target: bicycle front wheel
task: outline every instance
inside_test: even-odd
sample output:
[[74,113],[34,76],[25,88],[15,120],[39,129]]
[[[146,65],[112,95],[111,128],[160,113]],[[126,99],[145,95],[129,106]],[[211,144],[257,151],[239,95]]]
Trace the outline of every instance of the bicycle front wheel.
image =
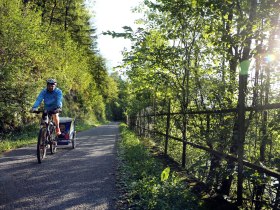
[[37,146],[37,155],[38,163],[41,163],[42,161],[46,156],[47,145],[46,142],[46,128],[41,128],[39,132]]

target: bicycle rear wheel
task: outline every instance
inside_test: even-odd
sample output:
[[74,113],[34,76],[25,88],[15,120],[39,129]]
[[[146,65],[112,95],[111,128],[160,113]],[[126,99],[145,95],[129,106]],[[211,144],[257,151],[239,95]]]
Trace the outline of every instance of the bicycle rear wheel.
[[45,158],[46,154],[47,147],[46,140],[46,128],[41,128],[39,132],[38,140],[37,145],[37,157],[38,163],[41,163],[44,158]]
[[75,149],[76,145],[76,132],[75,130],[71,141],[72,145],[72,149]]
[[57,144],[55,131],[55,127],[53,126],[49,129],[51,130],[50,134],[51,132],[50,139],[51,137],[50,142],[50,148],[51,154],[52,154],[56,153],[57,149]]
[[56,153],[57,149],[57,142],[54,140],[53,139],[50,143],[50,148],[51,154],[52,154]]

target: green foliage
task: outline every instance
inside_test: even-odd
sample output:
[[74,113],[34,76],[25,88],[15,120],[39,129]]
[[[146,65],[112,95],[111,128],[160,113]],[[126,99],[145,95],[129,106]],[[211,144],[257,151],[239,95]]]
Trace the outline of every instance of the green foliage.
[[82,0],[64,1],[38,1],[34,0],[24,1],[16,1],[0,0],[0,33],[1,37],[0,42],[0,55],[1,59],[0,70],[0,89],[1,93],[0,100],[0,125],[1,129],[0,133],[14,131],[34,122],[34,116],[28,112],[42,88],[45,88],[45,79],[52,77],[57,79],[59,88],[62,89],[64,97],[62,115],[71,117],[75,117],[83,121],[86,120],[91,124],[106,120],[106,108],[112,108],[107,105],[117,98],[118,90],[115,81],[109,77],[103,59],[95,51],[95,41],[92,37],[95,30],[91,28],[89,21],[90,17],[84,5]]
[[130,102],[132,96],[130,95],[129,90],[129,83],[121,78],[117,72],[115,72],[110,75],[109,79],[112,81],[110,89],[111,93],[111,97],[108,98],[107,111],[107,118],[111,120],[120,121],[125,121],[127,118],[127,114],[129,107],[129,100]]
[[121,126],[121,141],[118,146],[119,156],[123,163],[120,168],[121,176],[121,182],[125,182],[126,190],[128,190],[128,197],[126,198],[129,202],[129,206],[134,209],[174,209],[202,209],[196,197],[188,190],[186,186],[175,173],[170,173],[170,168],[168,167],[163,170],[163,167],[160,162],[154,159],[136,136],[123,124]]
[[32,144],[35,144],[37,141],[37,136],[38,132],[37,127],[33,125],[34,126],[29,126],[25,128],[25,129],[18,132],[14,132],[13,134],[7,134],[3,136],[0,139],[0,155],[4,152],[17,148],[18,148]]
[[[125,52],[124,66],[127,71],[130,98],[127,108],[127,112],[131,119],[133,124],[165,133],[167,116],[162,114],[167,112],[167,101],[171,101],[171,112],[176,114],[172,114],[170,124],[170,134],[182,139],[185,135],[187,141],[208,147],[223,153],[237,155],[237,151],[244,151],[244,158],[254,163],[259,163],[272,168],[279,168],[277,164],[279,159],[279,112],[274,110],[256,110],[246,111],[245,121],[239,124],[236,112],[229,113],[201,114],[185,114],[188,112],[240,108],[243,103],[245,107],[266,105],[279,102],[279,60],[272,60],[273,56],[279,57],[279,42],[278,38],[279,20],[279,7],[266,1],[227,1],[161,0],[153,1],[145,0],[141,9],[146,14],[140,22],[144,25],[134,31],[129,28],[123,33],[110,33],[115,37],[130,38],[133,44],[130,51]],[[237,180],[234,166],[193,147],[187,145],[186,152],[186,168],[199,179],[206,182],[209,176],[214,188],[222,186],[228,181],[233,185],[230,192],[235,198],[236,192],[235,186]],[[183,143],[170,140],[168,144],[168,154],[178,162],[182,162]],[[238,133],[244,125],[246,132],[246,140],[238,139]],[[161,138],[157,137],[155,141],[162,150],[165,145]],[[261,194],[257,199],[270,200],[269,196]],[[245,194],[249,199],[250,184]],[[226,179],[232,176],[234,177],[232,182]],[[267,186],[271,186],[271,181],[267,180]],[[245,92],[245,100],[240,97]],[[142,117],[147,113],[153,116]],[[256,185],[262,184],[256,181]]]

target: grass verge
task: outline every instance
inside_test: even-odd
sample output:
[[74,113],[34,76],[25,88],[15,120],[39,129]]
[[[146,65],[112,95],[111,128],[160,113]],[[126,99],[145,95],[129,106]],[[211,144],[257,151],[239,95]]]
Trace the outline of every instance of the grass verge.
[[169,167],[165,168],[161,162],[152,157],[141,141],[127,128],[125,124],[121,124],[121,139],[118,144],[118,157],[120,162],[118,178],[119,187],[122,195],[117,205],[119,209],[153,209],[165,210],[186,209],[190,210],[199,209],[203,209],[201,204],[196,196],[188,190],[184,182],[177,176],[176,172],[171,172]]
[[37,141],[38,129],[37,131],[36,126],[29,126],[19,132],[16,132],[8,134],[1,136],[0,141],[0,155],[1,155],[5,152],[10,150],[22,147],[33,144],[35,144]]

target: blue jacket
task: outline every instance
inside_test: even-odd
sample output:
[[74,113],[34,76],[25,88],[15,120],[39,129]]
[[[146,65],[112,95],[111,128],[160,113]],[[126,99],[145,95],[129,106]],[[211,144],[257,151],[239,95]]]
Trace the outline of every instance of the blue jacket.
[[38,96],[32,108],[38,108],[42,101],[44,100],[44,109],[51,111],[59,107],[63,108],[62,107],[62,98],[63,100],[62,91],[58,88],[56,88],[51,92],[48,91],[46,87],[45,89],[42,90]]

